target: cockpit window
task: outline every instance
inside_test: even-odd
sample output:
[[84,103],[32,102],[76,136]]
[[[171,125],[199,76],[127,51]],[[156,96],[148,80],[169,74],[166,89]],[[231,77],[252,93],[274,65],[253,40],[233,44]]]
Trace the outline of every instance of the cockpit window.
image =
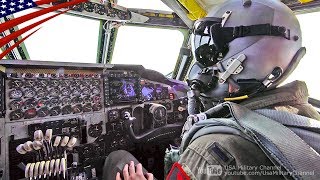
[[[100,23],[98,20],[94,20],[68,15],[64,14],[58,16],[55,18],[48,21],[39,27],[43,27],[37,32],[26,40],[25,39],[25,44],[29,55],[31,60],[44,60],[48,61],[71,62],[96,63],[97,50],[98,44],[99,29]],[[15,17],[21,16],[32,12],[36,10],[32,9],[30,10],[26,10],[19,13],[15,14]],[[18,26],[20,29],[35,22],[40,19],[35,19]],[[55,14],[53,13],[49,13],[46,17]]]
[[163,29],[132,26],[123,26],[118,29],[117,38],[115,44],[115,48],[113,54],[112,60],[111,64],[138,64],[142,65],[146,68],[150,69],[155,70],[165,75],[169,74],[173,71],[176,64],[180,49],[184,40],[184,36],[180,31],[176,30]]
[[305,46],[307,50],[306,54],[296,69],[287,80],[286,82],[290,82],[296,80],[301,80],[306,82],[309,90],[310,97],[320,100],[319,84],[320,70],[319,72],[320,61],[319,44],[320,40],[320,36],[319,34],[320,30],[320,26],[315,26],[315,22],[319,22],[318,21],[320,17],[320,12],[316,12],[314,13],[310,13],[298,15],[297,16],[299,20],[302,31],[303,40],[303,46]]
[[129,8],[149,9],[158,10],[168,11],[172,11],[171,9],[162,2],[160,1],[162,0],[118,0],[118,5],[123,6]]

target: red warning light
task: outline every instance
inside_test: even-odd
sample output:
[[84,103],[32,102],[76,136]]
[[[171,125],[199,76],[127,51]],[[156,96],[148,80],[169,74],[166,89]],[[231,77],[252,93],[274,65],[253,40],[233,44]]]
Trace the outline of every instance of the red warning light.
[[169,95],[169,99],[172,100],[174,100],[175,96],[174,97],[174,93],[170,93]]

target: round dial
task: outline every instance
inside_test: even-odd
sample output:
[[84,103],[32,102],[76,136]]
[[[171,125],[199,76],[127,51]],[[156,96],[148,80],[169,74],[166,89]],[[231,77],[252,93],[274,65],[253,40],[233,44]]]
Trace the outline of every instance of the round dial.
[[61,93],[63,96],[67,96],[70,95],[71,91],[69,89],[65,88],[63,88],[61,92]]
[[72,107],[72,109],[73,113],[76,114],[82,112],[82,105],[80,104],[78,104]]
[[72,94],[73,92],[73,95],[77,96],[81,94],[81,90],[78,88],[74,88]]
[[91,80],[90,79],[87,79],[83,80],[83,81],[82,85],[88,87],[91,85]]
[[94,10],[94,4],[90,2],[85,2],[83,5],[85,11],[89,12],[93,12]]
[[40,79],[38,82],[38,86],[41,87],[47,87],[48,83],[49,82],[45,79]]
[[71,104],[71,100],[70,97],[64,97],[62,100],[62,104],[64,105],[68,105]]
[[41,98],[44,97],[46,97],[48,95],[48,91],[47,93],[46,89],[42,88],[37,91],[37,96]]
[[92,86],[96,86],[100,85],[100,80],[98,79],[94,79],[92,83],[94,85]]
[[101,103],[97,103],[92,106],[93,111],[98,111],[102,109],[102,107]]
[[59,80],[55,79],[53,79],[49,82],[51,82],[51,85],[56,87],[59,86],[60,82],[59,84]]
[[30,119],[35,117],[37,114],[37,112],[35,108],[30,109],[26,110],[24,115],[26,119]]
[[44,97],[46,98],[41,98],[38,102],[38,107],[43,107],[48,106],[50,102],[49,99],[50,98]]
[[88,88],[84,88],[82,91],[83,94],[85,95],[89,95],[90,93],[90,89]]
[[108,117],[109,121],[112,122],[118,120],[120,118],[120,114],[118,110],[111,110],[110,112],[109,110]]
[[62,115],[69,114],[73,113],[72,112],[72,108],[71,105],[68,105],[62,108]]
[[126,109],[128,108],[124,109],[121,111],[121,119],[128,119],[126,118],[131,116],[131,109]]
[[31,79],[29,79],[25,81],[25,86],[30,87],[35,87],[36,83],[35,80]]
[[15,100],[13,101],[9,104],[10,110],[14,110],[21,109],[23,104],[23,101],[19,100]]
[[92,89],[92,93],[94,94],[98,94],[102,91],[98,88],[100,87],[95,87]]
[[9,97],[13,99],[18,99],[22,97],[23,96],[23,92],[21,90],[17,89],[16,90],[12,90],[9,94]]
[[88,103],[84,105],[83,108],[83,112],[91,112],[93,109],[91,103]]
[[72,82],[68,79],[66,79],[62,81],[61,84],[61,85],[66,87],[70,87],[71,83]]
[[55,106],[57,107],[53,107],[50,111],[50,115],[52,116],[56,116],[60,114],[61,112],[61,110],[59,106]]
[[57,98],[52,98],[50,101],[50,106],[58,106],[60,104],[60,100]]
[[49,109],[46,107],[42,107],[44,108],[39,109],[37,113],[38,116],[40,117],[44,117],[49,115],[50,113]]
[[23,118],[24,114],[22,110],[21,109],[17,109],[19,110],[12,111],[9,115],[10,120],[18,120],[22,118]]
[[93,96],[92,99],[94,103],[98,103],[101,102],[101,97],[99,96]]
[[50,95],[55,97],[59,96],[60,92],[61,91],[57,88],[53,88],[52,90],[51,88]]
[[88,96],[85,96],[83,99],[84,102],[87,103],[91,102],[91,98],[88,94]]
[[103,130],[102,125],[102,123],[98,123],[100,124],[91,124],[88,130],[88,135],[95,138],[100,136],[101,135]]
[[80,87],[79,86],[81,85],[81,81],[79,79],[75,79],[77,80],[74,80],[74,86]]
[[72,103],[75,104],[82,103],[82,98],[78,96],[76,98],[75,96],[72,100]]
[[104,15],[105,13],[105,6],[100,4],[95,4],[95,12],[101,15]]
[[25,108],[28,109],[33,108],[37,106],[37,103],[34,98],[30,98],[32,99],[27,99],[24,103]]
[[154,109],[152,111],[153,116],[156,121],[161,121],[165,119],[167,114],[166,115],[167,111],[166,113],[166,108],[162,106],[158,106],[160,107],[157,107]]
[[14,79],[9,82],[9,87],[12,88],[19,88],[23,86],[23,81],[19,79]]
[[31,89],[32,88],[27,88],[24,92],[24,96],[27,98],[31,98],[35,96],[36,94],[35,90]]

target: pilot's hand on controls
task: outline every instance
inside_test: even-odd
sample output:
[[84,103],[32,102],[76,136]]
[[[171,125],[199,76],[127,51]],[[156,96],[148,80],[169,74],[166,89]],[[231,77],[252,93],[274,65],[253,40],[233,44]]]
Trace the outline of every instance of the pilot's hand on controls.
[[[142,166],[140,162],[138,165],[137,163],[136,168],[133,161],[131,161],[129,166],[127,163],[124,167],[123,172],[123,174],[124,180],[153,180],[153,174],[149,173],[148,173],[144,175],[142,170]],[[120,176],[120,175],[119,171],[116,176],[116,180],[122,180]]]

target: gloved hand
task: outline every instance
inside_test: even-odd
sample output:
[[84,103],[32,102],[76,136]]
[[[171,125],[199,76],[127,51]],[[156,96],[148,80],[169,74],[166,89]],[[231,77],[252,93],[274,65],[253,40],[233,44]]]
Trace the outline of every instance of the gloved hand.
[[[148,173],[144,175],[142,170],[142,166],[141,163],[137,164],[135,168],[135,166],[133,161],[131,161],[129,166],[127,163],[124,167],[123,172],[123,174],[124,180],[154,180],[153,175],[152,173]],[[120,176],[120,175],[119,171],[116,176],[116,180],[122,180]]]

